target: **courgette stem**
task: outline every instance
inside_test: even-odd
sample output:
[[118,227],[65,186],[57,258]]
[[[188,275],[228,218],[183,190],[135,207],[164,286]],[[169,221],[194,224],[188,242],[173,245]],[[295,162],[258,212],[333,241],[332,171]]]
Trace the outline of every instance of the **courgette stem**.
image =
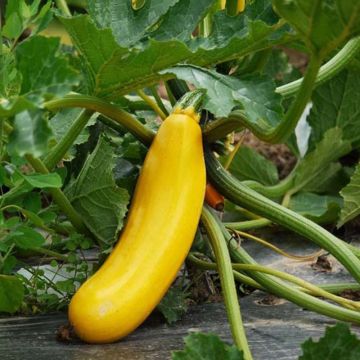
[[315,83],[317,74],[321,64],[321,60],[314,56],[313,56],[310,61],[300,87],[295,98],[285,116],[279,124],[275,127],[271,126],[267,123],[261,122],[257,123],[247,118],[247,117],[243,110],[235,110],[231,112],[227,118],[214,121],[209,123],[204,130],[204,134],[207,140],[211,142],[223,137],[230,132],[235,130],[239,130],[244,127],[249,129],[261,140],[271,143],[278,143],[286,141],[288,137],[292,134],[307,104],[311,97],[313,87]]
[[231,265],[231,260],[225,239],[220,228],[213,222],[211,211],[205,204],[202,211],[201,220],[206,230],[213,250],[216,258],[222,289],[224,296],[224,300],[228,318],[234,341],[238,348],[243,351],[245,360],[252,360],[252,356],[247,341],[244,327],[242,321],[235,283]]
[[315,243],[320,247],[328,251],[338,259],[348,270],[357,281],[360,282],[360,261],[347,246],[344,242],[337,238],[320,226],[300,215],[272,201],[244,185],[225,170],[212,153],[207,145],[205,148],[205,157],[209,179],[218,191],[225,196],[232,202],[287,228],[307,238]]
[[292,188],[294,181],[295,172],[293,170],[288,176],[275,185],[267,186],[253,180],[248,180],[242,181],[242,183],[250,188],[263,195],[270,198],[277,198],[282,196]]
[[[333,77],[346,67],[351,59],[359,52],[360,48],[360,36],[357,36],[348,41],[342,49],[332,58],[328,62],[321,66],[315,82],[315,86],[319,86]],[[301,78],[294,81],[284,85],[280,86],[275,91],[280,94],[285,98],[287,98],[295,95],[301,85],[303,78]]]
[[[333,294],[337,294],[341,293],[346,290],[351,290],[356,291],[360,290],[360,284],[352,282],[347,283],[321,284],[314,284],[319,288]],[[241,283],[249,286],[266,292],[268,290],[254,280],[252,278],[237,271],[233,270],[235,280]],[[197,257],[198,254],[190,253],[187,258],[191,263],[204,270],[216,270],[217,268],[216,262],[214,263],[202,260]],[[310,291],[301,287],[296,287],[297,289],[311,295],[315,295]]]
[[264,218],[260,218],[260,219],[251,220],[247,220],[239,222],[225,222],[224,225],[228,228],[234,230],[238,230],[242,231],[251,230],[262,228],[270,225],[273,223],[269,220]]
[[[59,207],[67,216],[69,220],[78,232],[85,234],[89,234],[89,231],[85,225],[82,219],[63,192],[57,188],[50,188],[46,190],[51,194],[51,195],[54,200]],[[49,173],[49,171],[41,160],[29,154],[25,156],[26,159],[34,169],[36,171],[40,173],[45,174]]]
[[297,261],[308,261],[313,260],[317,257],[321,255],[323,252],[323,250],[319,250],[315,253],[314,253],[307,255],[297,255],[288,253],[280,248],[265,240],[261,238],[251,234],[241,231],[237,230],[233,230],[234,233],[240,237],[246,238],[261,244],[262,245],[283,256],[291,259]]
[[168,110],[166,108],[162,99],[158,93],[155,85],[150,87],[149,88],[155,100],[160,108],[167,117],[169,114]]
[[[281,271],[257,264],[246,264],[232,263],[232,267],[234,272],[244,271],[248,271],[264,273],[289,282],[294,284],[298,286],[297,288],[300,290],[317,297],[323,297],[327,299],[335,302],[344,307],[354,310],[360,310],[360,302],[356,302],[336,295],[327,291],[319,286],[315,285],[295,276]],[[191,254],[191,260],[193,263],[203,267],[203,268],[208,269],[216,270],[216,263],[204,261],[199,259],[195,256]],[[260,285],[255,282],[258,287]],[[257,288],[260,288],[264,289],[261,286]]]
[[[271,138],[271,134],[272,128],[264,126],[262,127],[251,123],[243,112],[239,111],[231,112],[228,118],[219,119],[208,124],[204,131],[205,136],[209,142],[212,142],[226,136],[230,132],[241,129],[244,126],[248,127],[257,136],[261,139]],[[347,42],[343,48],[332,58],[328,62],[321,66],[313,83],[313,87],[319,86],[330,79],[346,67],[350,61],[360,50],[360,36],[357,36]],[[285,98],[291,97],[297,94],[303,83],[304,77],[276,88],[276,92],[280,94]]]
[[66,153],[73,144],[76,139],[87,124],[93,113],[93,111],[83,110],[73,122],[68,130],[64,136],[51,150],[44,160],[44,164],[50,171],[62,160]]
[[68,6],[66,0],[55,0],[57,6],[60,11],[65,15],[69,17],[71,17],[72,16]]
[[49,110],[53,110],[63,108],[79,107],[101,113],[126,127],[128,131],[145,144],[150,144],[155,134],[154,132],[146,127],[132,115],[115,105],[109,103],[99,98],[92,96],[76,94],[71,94],[59,99],[52,100],[44,103],[43,106]]
[[[323,301],[305,293],[292,286],[288,285],[282,281],[263,273],[256,271],[245,271],[245,273],[265,288],[270,292],[278,296],[286,299],[300,306],[305,308],[338,320],[351,322],[360,324],[360,312],[347,309]],[[257,265],[253,258],[241,247],[238,244],[227,231],[219,219],[211,214],[211,219],[210,219],[212,227],[216,227],[221,230],[228,245],[231,257],[236,263],[249,264]]]
[[145,92],[139,89],[138,88],[137,93],[153,110],[163,121],[167,116],[163,111],[158,105],[156,101],[155,101],[147,95],[146,96]]
[[32,248],[31,250],[37,253],[49,256],[49,257],[53,257],[59,260],[64,261],[68,261],[68,256],[46,248],[42,248],[38,247],[40,248]]

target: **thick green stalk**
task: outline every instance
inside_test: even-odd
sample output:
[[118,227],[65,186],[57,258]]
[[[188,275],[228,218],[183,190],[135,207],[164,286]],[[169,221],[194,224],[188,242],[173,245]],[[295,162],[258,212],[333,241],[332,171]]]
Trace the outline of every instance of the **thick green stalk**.
[[292,134],[307,104],[311,98],[312,91],[316,80],[317,75],[321,65],[321,59],[318,59],[314,54],[310,60],[304,77],[295,98],[286,114],[285,118],[271,133],[265,140],[272,143],[277,143],[286,141],[288,137]]
[[226,6],[227,14],[231,16],[236,16],[238,12],[238,1],[240,0],[226,0]]
[[[347,283],[324,284],[314,285],[321,289],[333,294],[337,294],[341,293],[346,290],[352,290],[356,291],[360,290],[360,284],[352,282]],[[254,280],[248,276],[241,273],[237,271],[233,270],[235,280],[241,283],[266,292],[268,290]],[[206,261],[200,259],[192,253],[190,253],[187,258],[191,263],[204,270],[217,270],[217,264]],[[312,291],[300,287],[295,288],[310,295],[315,295]]]
[[[65,195],[60,189],[54,188],[49,188],[47,191],[49,192],[56,203],[59,207],[67,216],[69,220],[78,232],[85,234],[88,234],[89,232],[82,220],[80,216],[73,207],[68,199]],[[32,155],[26,155],[27,160],[34,169],[36,171],[40,173],[45,174],[49,173],[49,171],[41,160],[33,157]]]
[[62,108],[77,107],[83,108],[104,114],[127,128],[130,133],[131,133],[141,141],[146,144],[150,144],[155,134],[154,132],[146,127],[132,115],[115,105],[109,103],[97,97],[77,94],[72,95],[68,95],[63,98],[49,101],[43,104],[44,107],[51,110]]
[[250,180],[243,181],[242,183],[257,192],[267,197],[272,198],[277,198],[281,197],[291,189],[293,185],[294,178],[295,172],[291,172],[288,176],[275,185],[269,186],[264,185],[256,181]]
[[169,113],[164,104],[163,101],[159,95],[157,91],[156,86],[152,86],[149,88],[155,100],[159,107],[163,112],[167,117],[169,114]]
[[[237,263],[232,265],[233,271],[246,271],[259,272],[270,275],[294,284],[298,286],[297,288],[307,293],[317,297],[322,297],[335,302],[342,306],[356,310],[360,309],[360,302],[353,301],[349,299],[343,298],[327,291],[320,287],[288,273],[284,272],[264,266],[256,264],[241,264]],[[211,269],[216,269],[214,267],[215,263],[211,263],[199,260],[199,259],[194,260],[194,256],[192,254],[192,260],[197,263],[203,264],[207,265],[211,265]]]
[[231,329],[234,341],[238,348],[243,351],[245,360],[251,360],[252,357],[245,334],[245,330],[243,326],[238,300],[235,283],[232,271],[231,261],[226,242],[221,230],[213,224],[211,211],[207,206],[204,205],[201,218],[206,230],[215,255],[221,283],[222,289],[224,296],[224,300]]
[[[246,274],[260,284],[270,292],[278,296],[286,299],[302,307],[339,320],[360,324],[360,313],[352,310],[343,308],[326,302],[309,295],[281,281],[277,280],[273,277],[256,271],[246,271]],[[226,230],[220,220],[211,214],[212,219],[211,220],[213,227],[217,226],[223,232],[232,258],[235,262],[245,264],[252,264],[256,265],[256,263],[248,253],[241,247],[238,244]]]
[[264,218],[260,218],[260,219],[249,220],[238,222],[228,222],[224,223],[225,226],[233,230],[243,230],[241,231],[248,230],[252,230],[265,227],[270,225],[273,223],[269,220]]
[[69,17],[71,17],[71,13],[68,7],[66,0],[55,0],[57,6],[59,10],[61,10],[63,14]]
[[360,281],[360,261],[346,245],[345,243],[330,233],[320,226],[300,215],[272,201],[244,185],[225,170],[214,156],[207,146],[205,152],[205,157],[209,179],[214,186],[218,190],[232,202],[268,219],[293,231],[307,238],[326,250],[336,257],[348,270],[359,283]]
[[155,101],[150,97],[143,91],[139,89],[138,88],[137,93],[151,108],[163,121],[167,117],[166,115],[159,106],[157,102]]
[[[313,64],[310,63],[308,71],[305,77],[284,85],[277,88],[276,92],[280,94],[284,97],[290,97],[296,95],[299,99],[299,105],[302,100],[307,102],[311,94],[309,90],[310,86],[315,87],[327,81],[345,68],[350,61],[360,50],[360,35],[348,41],[342,50],[320,68],[314,80],[313,77],[319,65],[319,61],[314,59]],[[209,123],[204,129],[204,133],[208,141],[212,142],[226,136],[230,132],[246,127],[250,129],[256,136],[263,140],[274,143],[278,141],[285,132],[286,134],[287,121],[283,122],[279,129],[275,131],[270,127],[263,124],[259,125],[255,124],[248,120],[245,114],[241,111],[237,110],[232,112],[227,118],[223,118]],[[286,118],[289,122],[297,122],[295,114],[296,115],[303,106],[297,105],[298,109],[294,108]],[[300,90],[302,93],[303,97],[298,94]],[[309,84],[305,84],[305,80]],[[309,81],[305,79],[308,77]],[[304,88],[302,92],[301,88]]]
[[[357,36],[349,41],[337,54],[321,67],[318,74],[315,82],[315,86],[318,86],[327,81],[333,77],[342,70],[346,67],[351,59],[357,54],[360,49],[360,36]],[[295,95],[300,87],[303,79],[301,78],[292,82],[281,86],[276,89],[276,92],[280,94],[285,98],[290,97]]]
[[32,250],[37,253],[49,256],[49,257],[53,257],[59,260],[64,261],[68,261],[68,256],[65,255],[46,248],[34,248],[30,250]]
[[311,59],[304,78],[294,100],[284,118],[276,127],[272,127],[268,124],[263,122],[254,122],[248,119],[243,110],[236,110],[230,113],[226,119],[220,119],[209,123],[204,130],[204,134],[207,140],[211,142],[223,137],[231,131],[238,130],[244,127],[249,129],[261,140],[271,143],[278,143],[286,141],[288,137],[292,134],[307,104],[311,97],[313,87],[315,83],[317,74],[322,61],[314,56]]
[[71,126],[68,130],[65,135],[52,149],[50,153],[45,157],[44,161],[44,165],[50,170],[52,169],[62,160],[66,153],[73,144],[76,139],[84,128],[88,122],[93,113],[93,111],[83,110],[79,115],[74,121]]

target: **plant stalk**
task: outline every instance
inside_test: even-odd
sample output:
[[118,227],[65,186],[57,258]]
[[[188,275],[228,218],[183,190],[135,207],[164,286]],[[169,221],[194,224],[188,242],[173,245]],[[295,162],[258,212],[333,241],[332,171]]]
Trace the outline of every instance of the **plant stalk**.
[[[73,207],[68,199],[65,195],[60,189],[54,188],[50,188],[47,190],[50,194],[59,207],[67,216],[69,220],[78,232],[85,234],[89,234],[89,232],[80,216]],[[29,154],[25,156],[27,160],[34,169],[36,171],[40,173],[45,174],[49,173],[49,171],[41,160],[34,157]]]
[[74,121],[69,129],[66,133],[64,137],[56,144],[49,154],[45,157],[44,161],[44,165],[45,165],[47,169],[52,170],[63,158],[67,152],[86,125],[91,117],[93,113],[93,111],[83,110],[79,115]]
[[214,156],[207,145],[205,148],[205,156],[207,168],[207,173],[211,182],[217,190],[231,201],[236,204],[243,207],[252,212],[287,228],[301,235],[317,244],[321,248],[325,249],[335,256],[347,269],[358,282],[360,282],[360,261],[345,244],[345,243],[315,223],[296,213],[272,201],[244,185],[225,170]]
[[232,271],[231,260],[224,237],[220,229],[213,225],[211,210],[206,206],[204,205],[201,218],[209,237],[209,239],[215,255],[221,283],[224,296],[224,300],[231,329],[234,341],[238,348],[243,351],[245,360],[251,360],[252,357],[245,334],[245,330],[243,326],[238,300],[235,283]]
[[68,95],[63,98],[49,101],[43,104],[44,107],[51,110],[62,108],[80,107],[100,113],[112,119],[127,128],[127,130],[142,142],[146,144],[150,144],[155,134],[154,132],[146,127],[132,115],[115,105],[109,103],[97,97],[77,94],[72,95]]

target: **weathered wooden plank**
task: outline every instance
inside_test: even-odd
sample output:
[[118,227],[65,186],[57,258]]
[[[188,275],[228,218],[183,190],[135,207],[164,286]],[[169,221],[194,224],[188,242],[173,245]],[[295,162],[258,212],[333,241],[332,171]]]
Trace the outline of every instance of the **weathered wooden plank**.
[[[45,316],[4,318],[0,319],[0,360],[61,360],[65,359],[86,360],[109,359],[128,360],[170,359],[170,351],[183,348],[183,337],[192,331],[213,332],[230,342],[231,338],[223,304],[214,303],[193,306],[183,320],[172,326],[153,320],[147,322],[135,332],[122,341],[114,344],[102,345],[88,345],[80,342],[64,343],[56,341],[56,330],[67,322],[65,313]],[[285,301],[275,301],[275,305],[263,305],[266,295],[260,292],[256,292],[241,299],[241,307],[248,337],[255,360],[296,360],[301,352],[300,344],[310,336],[316,338],[322,335],[327,325],[334,324],[332,320],[297,307]],[[331,257],[332,270],[326,272],[313,266],[314,262],[299,263],[282,257],[252,242],[247,242],[243,244],[259,262],[302,277],[307,280],[319,283],[347,281],[351,280],[350,275]],[[316,250],[316,246],[310,244],[301,239],[277,234],[271,241],[290,252],[299,254],[310,253]],[[360,329],[353,326],[353,330],[360,335]]]
[[[193,306],[183,320],[172,326],[161,323],[147,323],[130,336],[118,343],[105,345],[89,345],[78,342],[66,344],[56,341],[56,332],[59,327],[66,323],[66,316],[61,314],[23,318],[9,318],[0,320],[0,358],[6,360],[10,359],[33,360],[88,359],[93,360],[102,359],[137,360],[160,359],[169,359],[171,350],[183,348],[183,337],[191,331],[213,332],[219,334],[224,340],[231,341],[229,329],[223,305],[217,303]],[[265,294],[258,292],[241,300],[241,305],[248,337],[255,359],[282,360],[291,360],[296,359],[300,353],[299,345],[309,336],[318,337],[322,335],[326,325],[335,323],[326,318],[301,309],[287,302],[281,302],[277,305],[266,306],[258,304]],[[360,333],[358,329],[354,328],[356,332]]]

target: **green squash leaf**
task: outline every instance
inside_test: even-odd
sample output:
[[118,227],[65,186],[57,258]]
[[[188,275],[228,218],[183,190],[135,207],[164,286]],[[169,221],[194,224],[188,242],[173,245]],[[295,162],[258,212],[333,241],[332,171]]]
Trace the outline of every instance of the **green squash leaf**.
[[346,154],[352,149],[349,141],[343,140],[342,134],[342,130],[338,128],[334,128],[327,131],[324,135],[323,140],[318,143],[315,149],[311,152],[307,153],[305,157],[301,160],[295,170],[294,182],[292,190],[294,192],[301,191],[299,190],[317,192],[321,191],[323,185],[330,177],[334,176],[341,167],[340,165],[332,164],[335,162],[342,156]]
[[349,221],[353,219],[360,214],[360,164],[358,164],[354,173],[351,178],[350,183],[341,190],[340,193],[344,200],[344,205],[341,211],[340,217],[339,221],[337,225],[339,227]]
[[281,120],[283,116],[283,110],[281,104],[281,96],[275,93],[275,83],[269,78],[264,76],[260,76],[238,79],[233,77],[220,74],[213,70],[187,65],[180,65],[169,69],[161,73],[173,73],[179,78],[187,81],[193,84],[198,88],[203,88],[207,90],[205,100],[203,106],[215,115],[219,117],[228,115],[234,107],[240,107],[245,113],[248,119],[254,123],[261,122],[262,124],[267,122],[269,126],[278,124]]
[[272,162],[268,160],[253,149],[245,146],[241,146],[234,157],[228,170],[236,177],[240,180],[254,180],[259,182],[265,185],[275,185],[279,181],[277,168]]
[[14,276],[2,275],[0,273],[0,312],[14,313],[19,308],[22,303],[24,295],[24,290],[23,286],[21,282],[18,278]]
[[171,287],[161,301],[157,308],[162,314],[165,318],[168,324],[172,324],[181,319],[187,311],[188,307],[187,298],[188,298],[188,294],[184,292],[181,288],[177,287]]
[[327,327],[325,334],[321,339],[316,342],[311,339],[302,344],[303,353],[299,358],[299,360],[318,360],[322,359],[331,360],[354,360],[360,358],[360,342],[356,335],[352,334],[350,331],[349,325],[343,323],[339,323],[332,327]]
[[273,0],[275,10],[296,29],[312,52],[319,55],[323,58],[350,38],[360,34],[360,4],[358,0]]
[[71,201],[75,208],[81,215],[85,223],[91,231],[100,241],[110,244],[116,240],[116,235],[123,225],[123,220],[127,211],[127,206],[129,202],[129,195],[126,190],[116,186],[113,174],[113,169],[115,165],[115,161],[114,150],[104,137],[101,137],[95,149],[88,157],[78,177],[71,187],[68,192]]
[[127,47],[135,43],[142,38],[147,31],[153,26],[166,14],[170,7],[176,4],[179,0],[147,0],[142,7],[138,9],[133,9],[131,1],[115,0],[92,0],[88,4],[89,13],[99,26],[103,28],[111,28],[111,29],[118,44]]
[[357,71],[345,70],[315,90],[312,99],[313,105],[310,114],[307,119],[312,129],[309,144],[311,148],[323,138],[325,132],[329,129],[336,127],[341,128],[343,132],[343,139],[350,141],[355,148],[360,148],[360,94],[358,90],[358,85],[360,82],[360,72]]
[[341,198],[335,196],[321,195],[316,194],[307,192],[301,192],[292,196],[289,204],[289,208],[294,211],[302,215],[319,224],[327,224],[336,222],[338,218],[342,204]]
[[[251,20],[247,17],[242,15],[234,18],[228,17],[223,11],[214,16],[214,31],[209,38],[190,39],[186,43],[176,40],[159,41],[151,39],[132,48],[127,48],[117,45],[109,29],[99,29],[94,25],[89,16],[83,15],[69,19],[60,18],[64,25],[69,32],[75,45],[87,64],[87,75],[90,79],[94,92],[101,97],[118,98],[119,94],[125,94],[134,89],[157,82],[167,76],[158,74],[159,72],[180,62],[185,62],[203,66],[240,57],[252,51],[261,49],[268,46],[278,44],[289,39],[289,35],[284,28],[279,29],[260,20]],[[228,24],[224,29],[223,24]]]
[[218,336],[213,334],[194,333],[189,335],[185,338],[185,349],[181,351],[176,351],[172,353],[172,360],[244,360],[243,353],[234,346],[228,345],[221,340]]
[[49,143],[52,137],[52,132],[45,117],[43,112],[39,110],[35,110],[31,111],[24,111],[17,114],[13,124],[13,130],[10,136],[9,144],[7,146],[8,150],[11,155],[23,156],[26,154],[30,154],[36,157],[40,157],[47,152]]

